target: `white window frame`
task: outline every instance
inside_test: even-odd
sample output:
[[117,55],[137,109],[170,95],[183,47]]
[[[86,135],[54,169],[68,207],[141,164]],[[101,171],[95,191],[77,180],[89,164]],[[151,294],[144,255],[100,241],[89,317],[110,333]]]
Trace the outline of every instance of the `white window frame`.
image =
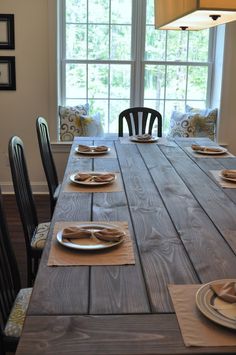
[[[105,61],[101,60],[66,60],[65,55],[65,0],[58,0],[58,54],[59,58],[58,81],[58,105],[65,105],[65,69],[66,63],[83,63],[104,64],[108,63],[113,64],[131,64],[130,102],[130,106],[143,106],[144,98],[144,69],[146,64],[163,65],[167,68],[168,65],[193,66],[203,66],[208,67],[208,81],[207,88],[206,106],[211,107],[211,101],[212,77],[214,62],[215,45],[216,37],[216,32],[214,28],[210,30],[209,47],[209,55],[208,62],[167,61],[144,60],[145,44],[145,31],[146,19],[144,15],[146,12],[146,0],[133,0],[132,21],[136,15],[137,20],[132,27],[132,48],[131,50],[132,56],[131,60],[124,61],[114,60],[109,60]],[[165,105],[164,110],[163,119],[165,119]],[[188,97],[185,97],[184,102],[186,103]],[[164,97],[165,102],[169,101]],[[136,85],[137,82],[140,85]]]

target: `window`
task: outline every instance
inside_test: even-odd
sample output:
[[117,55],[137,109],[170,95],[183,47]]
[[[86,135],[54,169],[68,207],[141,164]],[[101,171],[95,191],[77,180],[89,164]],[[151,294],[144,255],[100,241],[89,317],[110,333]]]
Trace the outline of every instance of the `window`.
[[61,36],[62,40],[61,77],[61,103],[65,105],[77,105],[88,102],[90,106],[90,113],[100,112],[103,122],[105,132],[115,133],[118,129],[118,115],[122,110],[131,106],[147,106],[157,109],[163,115],[164,131],[168,130],[170,116],[173,109],[184,110],[186,104],[192,105],[196,107],[206,107],[209,103],[210,84],[213,49],[212,41],[214,30],[194,31],[159,31],[154,29],[154,0],[61,0]]

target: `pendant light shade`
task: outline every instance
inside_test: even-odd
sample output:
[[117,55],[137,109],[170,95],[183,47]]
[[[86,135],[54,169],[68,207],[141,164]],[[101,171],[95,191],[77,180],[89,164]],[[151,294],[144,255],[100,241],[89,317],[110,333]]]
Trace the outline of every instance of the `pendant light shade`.
[[208,28],[236,20],[236,0],[155,0],[155,25],[156,29],[171,30],[199,30]]

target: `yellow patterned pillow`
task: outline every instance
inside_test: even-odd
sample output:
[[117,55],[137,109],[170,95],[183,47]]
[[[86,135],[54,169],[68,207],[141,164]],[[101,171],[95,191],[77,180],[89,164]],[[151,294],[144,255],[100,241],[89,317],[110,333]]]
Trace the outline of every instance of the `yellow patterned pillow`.
[[186,112],[194,117],[195,117],[195,136],[198,137],[207,137],[214,141],[216,138],[216,129],[217,115],[218,111],[217,108],[213,109],[204,109],[194,108],[188,105],[186,105]]
[[31,295],[32,291],[32,288],[29,288],[25,289],[21,289],[18,294],[16,298],[4,330],[4,333],[6,336],[19,338],[21,334],[25,318],[26,313]]
[[216,131],[217,109],[196,109],[186,105],[186,112],[173,111],[171,116],[170,123],[170,130],[168,136],[173,138],[176,137],[207,137],[211,139],[211,140],[215,140]]
[[87,116],[81,115],[80,117],[80,121],[78,124],[80,125],[82,134],[81,135],[86,137],[90,137],[103,136],[104,133],[102,124],[100,119],[100,115],[101,114],[97,113],[91,116]]
[[83,104],[85,105],[69,106],[59,106],[60,128],[60,140],[63,141],[73,141],[73,140],[75,136],[79,136],[82,134],[80,125],[79,124],[79,119],[80,115],[87,115],[89,111],[89,104]]

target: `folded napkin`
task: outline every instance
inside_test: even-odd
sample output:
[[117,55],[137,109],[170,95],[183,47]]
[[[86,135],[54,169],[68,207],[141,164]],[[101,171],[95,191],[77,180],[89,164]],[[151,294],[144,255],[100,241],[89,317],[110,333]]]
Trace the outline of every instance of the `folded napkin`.
[[101,231],[95,232],[93,234],[97,239],[105,241],[112,241],[116,242],[120,241],[123,236],[124,236],[124,232],[122,230],[113,228],[108,228],[110,229],[102,229]]
[[236,170],[231,170],[225,169],[221,171],[221,173],[224,177],[229,178],[231,178],[236,179]]
[[117,242],[121,240],[121,239],[125,234],[122,230],[113,228],[106,228],[101,230],[97,232],[93,232],[90,230],[84,227],[80,227],[72,226],[73,227],[68,227],[63,229],[62,234],[62,240],[67,239],[76,239],[89,238],[93,236],[98,239],[101,240],[109,242],[111,241],[113,242]]
[[84,145],[78,145],[78,147],[79,151],[84,152],[91,152],[92,150],[90,146]]
[[93,177],[93,181],[98,182],[109,182],[114,180],[115,176],[115,174],[110,173],[108,174],[103,174],[96,176]]
[[94,148],[94,151],[97,152],[104,152],[108,151],[108,147],[103,145],[102,146],[98,146]]
[[218,147],[220,148],[216,147],[211,147],[201,146],[196,144],[192,144],[191,146],[192,150],[202,151],[207,152],[221,152],[222,150],[222,148]]
[[84,152],[106,152],[108,149],[108,147],[103,145],[101,146],[92,147],[85,145],[78,145],[78,147],[79,151]]
[[135,138],[139,140],[151,140],[153,138],[152,135],[148,134],[144,134],[140,135],[136,135]]
[[92,176],[91,174],[83,173],[79,173],[75,175],[74,180],[79,181],[83,181],[85,182],[92,181]]
[[236,282],[227,282],[225,283],[215,283],[210,285],[211,288],[216,295],[223,300],[229,303],[236,303]]
[[62,234],[62,240],[65,239],[77,239],[86,238],[90,238],[92,235],[91,231],[88,230],[88,229],[81,227],[75,227],[71,226],[73,227],[68,227],[63,229]]

